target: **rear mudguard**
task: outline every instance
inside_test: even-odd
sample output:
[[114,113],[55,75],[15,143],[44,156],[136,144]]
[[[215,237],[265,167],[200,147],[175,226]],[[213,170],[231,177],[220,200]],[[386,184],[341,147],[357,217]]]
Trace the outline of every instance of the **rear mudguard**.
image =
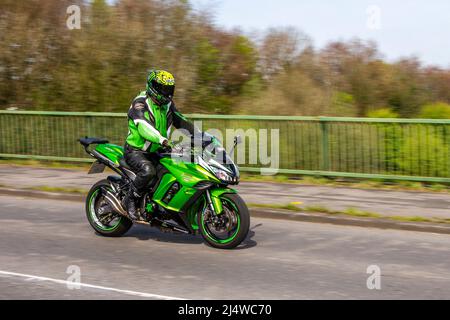
[[211,198],[214,208],[216,214],[221,214],[223,211],[222,201],[220,199],[222,195],[227,194],[237,194],[237,191],[233,189],[225,188],[217,188],[219,189],[214,189],[210,190]]

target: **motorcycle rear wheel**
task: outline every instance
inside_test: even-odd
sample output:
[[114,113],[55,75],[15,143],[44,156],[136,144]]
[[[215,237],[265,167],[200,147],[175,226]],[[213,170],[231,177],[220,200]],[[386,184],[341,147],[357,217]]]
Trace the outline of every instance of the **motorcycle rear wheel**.
[[[102,188],[111,190],[110,182],[107,180],[102,180],[94,185],[89,192],[86,201],[86,216],[92,228],[99,234],[105,237],[120,237],[126,234],[133,225],[132,221],[125,217],[120,215],[115,215],[111,212],[108,212],[108,206],[105,201],[101,191]],[[114,218],[108,223],[102,222],[102,216],[104,217],[109,214]],[[101,212],[101,210],[106,210],[106,212]]]

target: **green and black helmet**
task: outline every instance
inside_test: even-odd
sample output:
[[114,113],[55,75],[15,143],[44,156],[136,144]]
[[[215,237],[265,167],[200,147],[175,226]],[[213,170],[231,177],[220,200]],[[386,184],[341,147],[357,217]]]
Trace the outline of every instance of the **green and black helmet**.
[[175,81],[174,76],[170,73],[166,71],[160,70],[153,70],[148,74],[147,85],[147,94],[157,102],[162,105],[167,104],[172,100],[175,90]]

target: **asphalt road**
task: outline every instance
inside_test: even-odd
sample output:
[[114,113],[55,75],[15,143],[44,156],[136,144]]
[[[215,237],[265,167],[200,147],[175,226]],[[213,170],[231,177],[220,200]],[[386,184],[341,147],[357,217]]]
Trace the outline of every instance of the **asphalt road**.
[[[0,299],[157,299],[174,298],[197,299],[417,299],[450,299],[450,237],[445,235],[353,227],[264,219],[252,219],[250,236],[239,250],[222,251],[208,247],[200,238],[183,235],[162,234],[157,230],[139,226],[132,229],[125,237],[118,239],[103,238],[95,234],[85,220],[83,203],[0,196]],[[375,264],[381,268],[381,290],[368,290],[366,283],[368,276],[367,267]],[[81,272],[81,289],[70,290],[65,282],[70,275],[66,273],[68,266],[78,266]]]
[[[296,184],[256,183],[243,181],[237,188],[242,196],[248,203],[259,204],[284,205],[294,202],[302,202],[304,206],[319,206],[342,211],[350,208],[354,208],[389,216],[417,216],[429,218],[450,218],[450,193],[412,192],[394,190],[366,190],[340,187],[318,186],[308,186]],[[89,190],[93,184],[112,173],[96,175],[88,175],[86,170],[74,170],[54,168],[38,168],[22,166],[0,165],[0,185],[15,188],[29,188],[43,186],[70,188],[78,188]]]

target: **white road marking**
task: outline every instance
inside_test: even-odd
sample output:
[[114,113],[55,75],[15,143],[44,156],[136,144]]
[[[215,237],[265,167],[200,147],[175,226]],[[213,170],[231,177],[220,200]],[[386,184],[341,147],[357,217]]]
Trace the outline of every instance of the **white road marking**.
[[11,272],[5,271],[0,271],[0,275],[3,275],[13,277],[18,277],[23,278],[27,281],[44,281],[51,282],[64,285],[77,285],[81,287],[101,290],[114,292],[122,294],[136,296],[146,298],[152,298],[162,300],[186,300],[186,299],[175,297],[161,295],[127,290],[118,289],[114,288],[107,287],[88,284],[82,283],[76,283],[69,281],[44,277],[25,274]]

